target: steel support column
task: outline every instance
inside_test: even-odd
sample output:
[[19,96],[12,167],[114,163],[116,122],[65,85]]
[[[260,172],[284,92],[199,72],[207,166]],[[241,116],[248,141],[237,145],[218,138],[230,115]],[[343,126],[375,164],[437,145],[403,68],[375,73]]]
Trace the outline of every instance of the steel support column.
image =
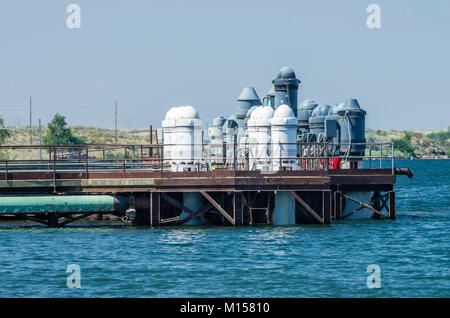
[[337,219],[341,219],[342,217],[342,193],[341,191],[338,191],[334,192],[334,218]]
[[151,192],[150,195],[150,226],[159,226],[160,224],[161,217],[160,216],[160,193],[156,192]]
[[388,192],[389,202],[389,218],[392,219],[396,219],[396,210],[395,195],[395,191],[390,191]]

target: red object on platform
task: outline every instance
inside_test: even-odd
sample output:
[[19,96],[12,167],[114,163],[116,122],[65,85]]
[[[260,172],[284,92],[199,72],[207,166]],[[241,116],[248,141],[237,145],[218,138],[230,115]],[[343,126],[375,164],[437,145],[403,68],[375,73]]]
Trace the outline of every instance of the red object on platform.
[[341,167],[341,158],[332,158],[331,160],[330,158],[330,163],[331,169],[340,169]]

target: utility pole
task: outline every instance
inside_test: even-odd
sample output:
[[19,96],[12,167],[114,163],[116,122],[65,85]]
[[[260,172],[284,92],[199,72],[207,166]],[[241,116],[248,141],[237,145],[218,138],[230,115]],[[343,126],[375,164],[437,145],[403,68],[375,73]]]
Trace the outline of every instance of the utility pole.
[[38,132],[39,148],[39,159],[41,162],[42,158],[42,151],[41,147],[42,143],[42,137],[41,139],[42,134],[41,125],[41,118],[39,118],[38,125]]
[[118,142],[118,138],[117,123],[117,114],[118,104],[116,100],[115,105],[115,141],[116,145]]
[[32,145],[32,97],[30,94],[29,105],[29,120],[30,136],[30,145]]
[[150,144],[153,144],[153,132],[152,125],[150,125],[150,130],[149,128],[150,134]]

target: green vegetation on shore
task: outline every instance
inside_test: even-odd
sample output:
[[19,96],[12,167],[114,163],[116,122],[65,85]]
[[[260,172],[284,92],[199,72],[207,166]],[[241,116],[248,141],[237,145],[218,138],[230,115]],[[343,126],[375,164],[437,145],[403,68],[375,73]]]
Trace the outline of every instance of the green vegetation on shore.
[[[0,145],[4,144],[6,140],[8,140],[10,136],[11,136],[9,131],[4,127],[4,121],[2,117],[0,117]],[[9,155],[8,154],[6,150],[0,149],[0,159],[5,158]]]
[[415,158],[416,156],[413,144],[412,145],[411,138],[412,138],[411,133],[405,131],[405,135],[401,138],[396,138],[392,139],[393,147],[394,145],[394,150],[396,149],[407,157],[411,157]]
[[2,117],[0,117],[0,145],[2,145],[5,141],[7,139],[10,137],[10,133],[9,132],[4,126],[4,121]]
[[394,130],[387,131],[366,129],[366,138],[368,143],[394,143],[395,157],[411,158],[409,157],[419,158],[423,157],[432,158],[439,157],[437,158],[450,157],[450,129],[446,131],[426,130],[412,130],[408,131]]
[[73,135],[71,129],[67,127],[67,124],[65,120],[65,117],[57,113],[54,117],[52,121],[48,125],[47,132],[43,139],[43,145],[76,145],[85,144],[86,142],[81,138]]

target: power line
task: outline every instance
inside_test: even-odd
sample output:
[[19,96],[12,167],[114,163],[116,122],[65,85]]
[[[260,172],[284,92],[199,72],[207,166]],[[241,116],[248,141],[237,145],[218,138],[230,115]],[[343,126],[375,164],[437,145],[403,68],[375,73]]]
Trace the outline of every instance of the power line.
[[[39,117],[44,113],[45,114],[44,121],[49,116],[50,112],[59,112],[64,109],[63,114],[69,120],[77,122],[82,119],[84,124],[91,124],[99,125],[98,120],[103,119],[101,124],[105,125],[105,112],[98,107],[107,107],[104,105],[94,104],[90,103],[73,106],[64,103],[60,104],[44,101],[43,102],[37,101],[30,95],[27,101],[14,101],[20,104],[14,104],[13,101],[0,101],[5,104],[0,104],[0,113],[8,124],[12,126],[16,126],[33,127],[33,119],[38,113]],[[118,117],[118,101],[115,101],[114,106],[114,129],[118,131],[119,124],[124,127],[128,127],[134,124],[136,118],[128,111],[125,116]],[[30,145],[35,137],[30,135]],[[117,134],[117,142],[118,140],[118,132]]]
[[20,127],[16,126],[10,127],[12,126],[9,126],[5,127],[0,127],[0,130],[16,131],[29,130],[34,131],[32,130],[36,130],[39,128],[35,127],[31,128],[27,127]]
[[27,102],[27,100],[18,100],[16,101],[0,101],[0,103],[12,104],[13,103],[21,103],[26,104]]

